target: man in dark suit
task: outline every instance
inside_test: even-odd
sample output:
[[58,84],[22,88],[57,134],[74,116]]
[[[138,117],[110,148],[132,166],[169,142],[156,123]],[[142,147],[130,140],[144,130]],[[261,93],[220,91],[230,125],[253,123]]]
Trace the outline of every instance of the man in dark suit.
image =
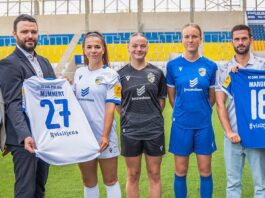
[[36,21],[32,16],[23,14],[16,18],[13,25],[13,34],[16,40],[16,48],[13,53],[6,58],[0,61],[0,87],[1,87],[5,105],[6,144],[13,157],[15,177],[15,198],[40,198],[44,197],[45,187],[48,175],[49,165],[37,158],[34,153],[35,143],[31,135],[30,127],[28,118],[22,110],[22,85],[24,80],[35,75],[46,78],[55,78],[55,75],[51,65],[47,59],[38,55],[35,51],[38,39],[38,26]]
[[5,125],[5,115],[4,106],[4,102],[2,94],[2,92],[0,89],[0,148],[3,153],[2,153],[3,155],[7,153],[5,145],[6,138]]

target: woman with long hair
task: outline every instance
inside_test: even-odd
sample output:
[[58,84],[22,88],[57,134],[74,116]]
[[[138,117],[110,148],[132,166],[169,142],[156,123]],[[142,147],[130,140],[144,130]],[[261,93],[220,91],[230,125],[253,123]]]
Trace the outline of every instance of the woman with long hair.
[[100,166],[104,182],[106,189],[108,198],[121,198],[121,192],[117,177],[118,155],[119,155],[118,142],[116,131],[116,124],[114,118],[115,107],[120,104],[121,88],[118,73],[109,67],[108,54],[106,43],[102,33],[96,32],[88,32],[85,36],[82,44],[85,66],[78,69],[75,74],[73,87],[77,98],[87,118],[93,132],[100,146],[100,155],[97,159],[79,164],[80,169],[84,185],[84,198],[99,198],[99,193],[97,171],[98,163]]

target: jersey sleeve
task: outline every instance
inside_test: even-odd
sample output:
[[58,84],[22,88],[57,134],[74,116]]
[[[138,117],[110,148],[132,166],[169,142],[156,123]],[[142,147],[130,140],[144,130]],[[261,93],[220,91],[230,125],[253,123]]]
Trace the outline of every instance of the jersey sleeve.
[[24,94],[24,89],[25,83],[23,83],[22,90],[22,111],[25,112],[26,112],[26,98]]
[[226,78],[222,85],[222,89],[228,96],[232,97],[233,93],[232,95],[232,86],[231,73],[229,73],[226,77]]
[[107,85],[107,96],[105,100],[106,104],[108,102],[116,103],[114,104],[120,105],[121,103],[121,85],[120,81],[119,76],[116,72],[112,77],[111,79]]
[[175,83],[172,71],[172,64],[173,63],[169,62],[167,64],[166,80],[166,84],[169,88],[170,87],[174,88],[175,87]]
[[161,70],[161,76],[159,84],[159,96],[157,96],[161,99],[165,99],[167,95],[166,82],[166,80],[163,72]]
[[213,66],[213,70],[210,80],[210,88],[214,88],[216,84],[216,80],[217,66],[215,63]]
[[219,65],[218,68],[216,75],[215,86],[215,91],[224,91],[222,87],[224,82],[225,81],[228,74],[227,65],[225,64],[221,65]]
[[76,96],[76,85],[78,81],[82,78],[82,74],[81,76],[78,68],[75,73],[73,83],[71,87],[72,87],[72,89]]

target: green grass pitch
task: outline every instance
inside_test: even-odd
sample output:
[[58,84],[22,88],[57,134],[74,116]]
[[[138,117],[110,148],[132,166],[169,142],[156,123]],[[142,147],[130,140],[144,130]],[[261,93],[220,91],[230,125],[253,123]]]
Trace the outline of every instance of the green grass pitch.
[[[51,166],[49,174],[48,182],[46,186],[46,198],[79,198],[83,197],[83,188],[81,179],[79,169],[76,165],[70,165],[61,167]],[[215,131],[217,150],[213,155],[212,164],[214,184],[214,191],[213,198],[224,198],[225,196],[226,177],[223,156],[223,131],[221,127],[215,111],[213,113],[213,124]],[[13,188],[14,178],[12,158],[10,154],[7,156],[0,159],[0,198],[10,198],[14,197]],[[162,198],[173,198],[174,196],[173,188],[174,166],[174,160],[173,155],[167,152],[163,159],[161,171],[162,187]],[[190,155],[190,160],[188,176],[188,198],[199,198],[199,176],[197,168],[197,163],[194,155]],[[251,175],[248,166],[244,169],[243,179],[242,198],[246,198],[253,197],[253,184]],[[124,158],[120,156],[119,158],[118,175],[123,197],[125,197],[126,169]],[[140,182],[141,198],[148,198],[148,181],[145,168],[144,157],[142,163],[142,172]],[[166,147],[168,150],[168,146],[171,123],[171,115],[172,111],[168,102],[164,111],[166,143]],[[100,170],[99,173],[99,177],[100,197],[106,197],[105,189],[102,180]],[[117,117],[117,124],[119,119]]]

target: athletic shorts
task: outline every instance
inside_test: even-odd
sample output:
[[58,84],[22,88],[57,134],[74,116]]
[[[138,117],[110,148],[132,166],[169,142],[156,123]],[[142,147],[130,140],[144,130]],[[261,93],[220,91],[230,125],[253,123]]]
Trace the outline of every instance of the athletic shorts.
[[125,157],[135,157],[140,155],[143,153],[144,153],[151,156],[161,156],[165,154],[165,141],[164,134],[163,134],[156,138],[151,140],[138,140],[130,138],[127,137],[122,134],[121,135],[121,155]]
[[210,155],[216,150],[216,146],[213,128],[211,124],[209,127],[208,127],[200,129],[184,129],[177,126],[176,126],[173,121],[172,125],[170,139],[169,148],[169,152],[173,153],[175,155],[183,156],[187,156],[189,155],[193,152],[199,155]]
[[120,152],[119,153],[118,140],[113,138],[114,139],[110,138],[109,140],[109,144],[107,148],[98,156],[99,159],[103,159],[112,158],[118,156],[119,156]]

